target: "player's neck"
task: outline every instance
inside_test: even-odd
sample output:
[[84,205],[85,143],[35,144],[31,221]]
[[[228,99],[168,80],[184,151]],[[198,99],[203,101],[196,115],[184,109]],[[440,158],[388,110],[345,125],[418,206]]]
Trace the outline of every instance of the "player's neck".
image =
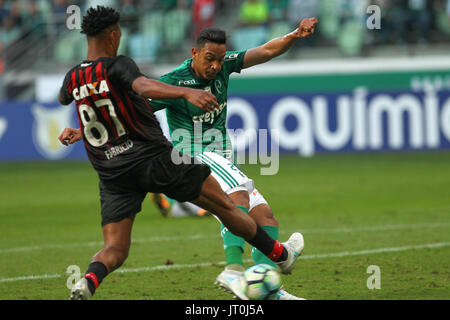
[[114,57],[118,54],[109,46],[106,46],[101,43],[97,42],[92,42],[88,44],[87,60],[92,61],[98,60],[99,58],[106,57]]

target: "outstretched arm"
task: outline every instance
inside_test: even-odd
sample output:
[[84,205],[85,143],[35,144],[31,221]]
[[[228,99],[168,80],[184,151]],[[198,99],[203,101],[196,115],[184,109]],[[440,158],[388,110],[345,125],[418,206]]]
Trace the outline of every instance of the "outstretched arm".
[[266,62],[284,53],[290,49],[297,39],[305,38],[315,33],[314,32],[315,27],[319,21],[315,18],[308,18],[302,20],[298,28],[292,32],[281,37],[273,39],[266,43],[258,47],[247,50],[244,57],[243,68],[248,68],[252,66]]

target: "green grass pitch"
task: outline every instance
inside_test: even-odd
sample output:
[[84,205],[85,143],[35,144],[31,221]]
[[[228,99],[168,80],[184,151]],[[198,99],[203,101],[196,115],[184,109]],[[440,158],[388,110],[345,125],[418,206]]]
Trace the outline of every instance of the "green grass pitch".
[[[309,299],[449,299],[450,266],[450,152],[445,152],[416,153],[329,154],[306,158],[282,156],[278,175],[260,176],[258,166],[243,166],[243,170],[255,180],[257,187],[272,207],[280,223],[280,240],[285,241],[293,231],[301,231],[305,238],[305,249],[292,275],[281,277],[287,292]],[[39,163],[0,163],[0,299],[68,299],[69,293],[66,283],[70,275],[66,271],[69,265],[77,265],[84,273],[92,257],[102,246],[97,177],[89,162],[43,162]],[[218,289],[213,283],[225,264],[218,224],[212,217],[192,218],[163,218],[147,198],[135,221],[130,255],[124,265],[105,279],[93,299],[164,299],[173,300],[196,299],[232,299],[231,295]],[[366,282],[372,274],[366,272],[370,265],[379,266],[381,289],[369,289]],[[251,265],[248,244],[245,251],[246,267]]]

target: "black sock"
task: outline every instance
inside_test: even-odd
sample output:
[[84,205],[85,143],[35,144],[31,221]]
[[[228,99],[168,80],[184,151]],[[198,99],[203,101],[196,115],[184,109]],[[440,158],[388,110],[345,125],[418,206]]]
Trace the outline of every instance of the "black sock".
[[88,282],[88,286],[91,293],[93,295],[96,289],[97,288],[108,273],[106,266],[101,262],[99,261],[95,261],[90,264],[87,271],[86,272],[84,277],[86,278]]
[[274,262],[278,262],[286,260],[288,256],[287,250],[283,247],[281,243],[276,240],[272,239],[258,224],[257,226],[257,230],[254,238],[247,242],[258,249],[265,255]]

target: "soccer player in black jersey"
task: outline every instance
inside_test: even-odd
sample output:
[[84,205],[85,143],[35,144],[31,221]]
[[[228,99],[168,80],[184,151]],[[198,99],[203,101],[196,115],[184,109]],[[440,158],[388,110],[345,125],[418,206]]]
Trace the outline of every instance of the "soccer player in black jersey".
[[[121,34],[119,22],[121,16],[114,9],[100,6],[89,9],[83,19],[81,32],[87,35],[88,47],[87,59],[70,70],[65,77],[58,99],[65,106],[75,100],[80,125],[79,129],[66,128],[58,139],[66,145],[83,139],[88,156],[99,177],[102,224],[104,247],[94,255],[86,273],[72,288],[70,299],[89,299],[107,274],[120,267],[127,257],[131,241],[131,231],[135,215],[140,211],[142,202],[148,192],[163,193],[179,201],[190,201],[215,214],[231,232],[243,238],[278,264],[283,273],[290,273],[298,256],[303,248],[303,240],[294,233],[286,243],[280,243],[273,239],[250,217],[244,213],[228,198],[212,175],[209,167],[185,155],[181,156],[165,138],[146,98],[160,99],[173,98],[183,98],[205,111],[212,110],[218,107],[216,98],[206,91],[168,85],[145,77],[131,58],[117,55]],[[180,165],[172,161],[174,154],[185,159]]]

